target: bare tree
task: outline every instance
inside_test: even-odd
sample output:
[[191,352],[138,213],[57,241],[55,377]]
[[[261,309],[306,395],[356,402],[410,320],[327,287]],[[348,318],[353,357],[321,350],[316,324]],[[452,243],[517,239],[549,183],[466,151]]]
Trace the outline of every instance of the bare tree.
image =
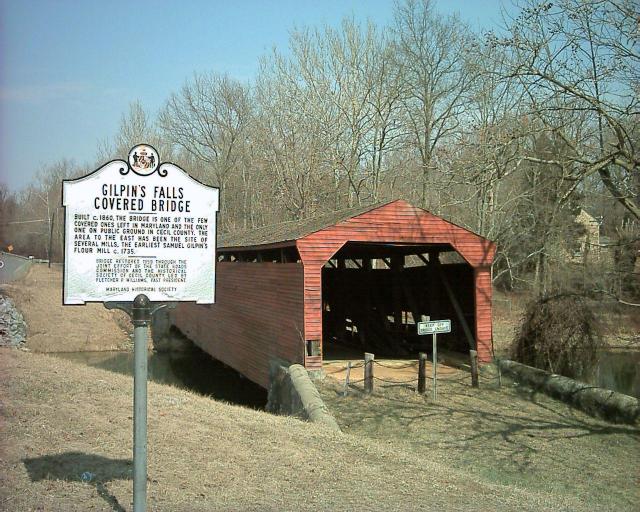
[[17,208],[17,204],[15,194],[12,194],[5,185],[0,183],[0,248],[3,250],[7,250],[7,248],[13,244],[11,232],[11,223],[15,218]]
[[170,160],[172,155],[170,145],[165,143],[158,133],[155,121],[143,107],[140,101],[134,101],[129,106],[128,112],[122,114],[116,134],[110,139],[103,140],[98,144],[97,165],[100,165],[106,161],[117,158],[125,158],[132,147],[141,143],[148,143],[155,147],[163,160]]
[[[257,97],[260,114],[257,119],[255,135],[255,153],[259,158],[263,173],[270,178],[270,183],[265,183],[284,210],[284,218],[304,218],[316,212],[324,193],[332,188],[331,177],[327,172],[327,155],[330,148],[326,125],[307,113],[311,106],[311,98],[307,103],[302,93],[285,78],[284,71],[286,63],[280,60],[280,56],[274,56],[278,65],[262,75],[257,87]],[[305,103],[305,109],[297,108],[300,103]]]
[[16,206],[11,217],[6,219],[7,235],[18,253],[27,254],[46,258],[49,262],[62,260],[63,254],[64,225],[63,210],[61,203],[62,180],[79,176],[80,172],[73,162],[66,160],[62,160],[40,170],[34,182],[15,197]]
[[408,0],[397,7],[394,30],[398,58],[404,63],[402,77],[402,100],[409,147],[417,156],[420,169],[419,178],[420,187],[419,196],[422,206],[427,207],[430,175],[437,170],[435,158],[440,145],[454,143],[460,126],[464,119],[468,100],[467,95],[476,78],[471,69],[465,66],[469,52],[473,53],[475,43],[471,36],[472,32],[456,17],[444,17],[438,14],[430,0]]
[[385,167],[384,163],[386,156],[398,146],[400,133],[401,68],[391,46],[391,41],[370,23],[363,29],[352,20],[344,20],[340,30],[325,29],[323,42],[326,46],[326,66],[329,72],[329,80],[336,85],[335,92],[324,99],[335,107],[337,132],[334,147],[335,170],[344,174],[348,181],[351,194],[348,203],[361,204],[366,201],[378,201],[381,196],[381,182]]
[[333,208],[379,200],[383,193],[382,186],[385,170],[385,157],[396,147],[400,128],[398,120],[399,94],[399,75],[396,61],[387,38],[371,24],[361,26],[351,19],[345,19],[339,29],[325,27],[321,30],[296,30],[290,40],[291,56],[285,57],[277,52],[264,63],[258,87],[261,115],[271,127],[272,147],[270,161],[281,188],[291,201],[296,198],[292,208],[295,216],[306,216],[327,201],[326,194],[318,193],[318,186],[333,188]]
[[[251,123],[253,107],[249,87],[227,76],[212,73],[194,75],[193,79],[185,84],[179,93],[171,95],[159,117],[159,122],[164,138],[203,164],[208,175],[208,181],[219,187],[224,198],[230,181],[242,174],[248,146],[247,131]],[[249,183],[244,175],[241,184],[246,187]],[[244,216],[242,211],[240,217]]]
[[[633,132],[639,116],[640,58],[638,21],[640,14],[637,3],[632,0],[559,0],[555,2],[524,0],[519,5],[521,11],[518,17],[509,21],[509,33],[504,38],[494,34],[491,38],[493,45],[506,48],[510,53],[510,65],[504,79],[516,79],[528,96],[531,115],[541,120],[544,129],[562,138],[573,155],[574,169],[571,179],[577,182],[596,173],[611,195],[636,218],[640,218],[637,183],[638,166],[640,162],[637,139]],[[584,115],[590,123],[575,131],[567,121],[567,113]],[[545,161],[529,155],[529,161],[541,164],[560,164],[555,160]]]

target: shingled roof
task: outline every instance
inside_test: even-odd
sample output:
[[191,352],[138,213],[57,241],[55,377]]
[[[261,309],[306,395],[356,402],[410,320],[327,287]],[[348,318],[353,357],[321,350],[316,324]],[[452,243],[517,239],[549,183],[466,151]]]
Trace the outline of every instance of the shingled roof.
[[240,232],[218,234],[218,248],[225,248],[248,247],[289,242],[293,242],[307,235],[339,223],[390,203],[394,201],[384,202],[335,211],[307,219],[289,221]]

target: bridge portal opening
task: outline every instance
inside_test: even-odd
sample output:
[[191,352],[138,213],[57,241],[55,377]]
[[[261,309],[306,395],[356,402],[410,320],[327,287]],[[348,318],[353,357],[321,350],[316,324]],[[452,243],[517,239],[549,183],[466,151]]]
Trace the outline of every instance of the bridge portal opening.
[[431,353],[432,341],[431,336],[418,336],[416,323],[427,317],[434,320],[451,319],[452,333],[438,335],[438,349],[453,354],[468,354],[469,348],[476,348],[473,335],[475,331],[474,270],[449,244],[412,245],[408,244],[347,242],[322,268],[322,293],[323,359],[361,358],[364,352],[371,352],[382,357],[405,358],[416,358],[419,352]]

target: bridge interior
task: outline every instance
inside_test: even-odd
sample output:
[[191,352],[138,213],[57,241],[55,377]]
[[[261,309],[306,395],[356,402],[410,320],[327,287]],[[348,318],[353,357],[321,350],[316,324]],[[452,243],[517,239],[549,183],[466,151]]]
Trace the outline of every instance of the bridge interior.
[[433,319],[452,319],[452,333],[438,336],[438,347],[450,352],[466,353],[473,344],[473,333],[475,329],[473,268],[448,244],[411,245],[407,244],[348,242],[325,265],[322,271],[323,325],[323,360],[362,358],[362,352],[371,352],[381,357],[402,358],[416,358],[419,352],[431,353],[432,336],[418,336],[416,323],[427,316]]

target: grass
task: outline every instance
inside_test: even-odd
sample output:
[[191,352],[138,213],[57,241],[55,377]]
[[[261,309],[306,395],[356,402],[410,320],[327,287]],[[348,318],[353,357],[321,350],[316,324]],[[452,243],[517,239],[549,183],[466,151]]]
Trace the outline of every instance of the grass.
[[545,493],[572,502],[571,510],[636,510],[640,495],[640,427],[613,425],[586,415],[548,397],[514,385],[506,380],[500,388],[493,376],[485,374],[478,389],[470,388],[468,377],[461,381],[453,375],[439,381],[439,395],[437,401],[432,401],[430,388],[425,396],[404,387],[377,388],[372,395],[365,395],[360,387],[352,387],[347,397],[342,396],[342,384],[328,377],[320,388],[324,400],[334,414],[343,431],[388,444],[439,464],[464,471],[482,481]]
[[[441,381],[438,402],[402,387],[378,389],[371,397],[354,388],[348,397],[340,396],[341,384],[327,378],[320,391],[346,433],[336,434],[311,424],[230,405],[161,384],[149,383],[149,450],[148,511],[277,510],[514,510],[549,511],[635,510],[639,499],[640,436],[638,428],[610,425],[573,410],[563,404],[521,388],[506,385],[499,389],[486,375],[479,390],[472,390],[452,373],[450,381]],[[38,510],[49,511],[130,510],[132,487],[132,378],[45,355],[0,348],[0,511]],[[2,288],[17,301],[29,324],[28,347],[35,351],[109,350],[128,343],[115,315],[99,304],[62,308],[59,270],[36,266],[23,282]],[[521,303],[496,311],[497,339],[507,341]],[[89,484],[80,479],[85,470],[97,475]]]
[[27,345],[30,350],[39,352],[109,351],[130,348],[130,340],[128,334],[130,323],[126,314],[119,311],[109,311],[100,303],[93,303],[80,306],[62,306],[62,269],[59,265],[48,268],[46,264],[33,264],[26,276],[16,283],[0,285],[0,293],[10,296],[23,315],[27,325]]
[[[234,406],[165,385],[149,383],[149,454],[148,509],[153,511],[272,510],[512,510],[590,510],[578,498],[522,489],[519,485],[495,483],[463,466],[457,469],[442,455],[448,442],[442,432],[441,446],[428,457],[409,443],[398,442],[386,436],[366,436],[335,433],[301,421]],[[0,395],[2,399],[0,437],[0,511],[46,510],[50,511],[131,510],[131,428],[132,378],[45,355],[0,348]],[[429,411],[408,408],[407,419],[394,418],[398,424]],[[97,475],[91,483],[82,483],[80,476],[85,470]],[[353,422],[362,423],[369,412],[365,406]]]

